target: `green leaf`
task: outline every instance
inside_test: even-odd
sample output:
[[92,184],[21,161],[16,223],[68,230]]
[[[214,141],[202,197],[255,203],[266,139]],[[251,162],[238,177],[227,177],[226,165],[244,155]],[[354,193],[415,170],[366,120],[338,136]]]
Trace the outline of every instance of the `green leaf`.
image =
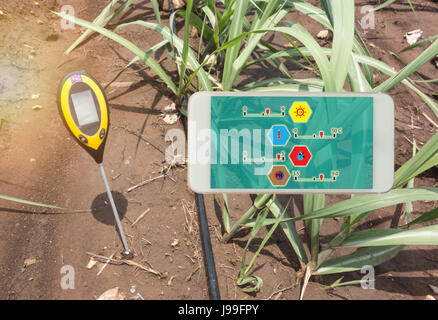
[[[102,11],[99,15],[93,22],[93,24],[103,27],[105,26],[113,19],[123,12],[132,4],[133,0],[129,0],[120,5],[118,9],[114,13],[110,14],[111,10],[118,1],[119,0],[112,0]],[[88,37],[93,33],[94,30],[88,29],[67,49],[65,53],[66,55],[70,53]],[[152,0],[155,1],[157,0]]]
[[[302,13],[306,15],[310,18],[316,21],[326,28],[333,32],[333,27],[331,22],[326,13],[321,9],[316,7],[309,3],[300,1],[293,1],[292,6]],[[370,54],[365,42],[360,35],[356,28],[354,28],[356,35],[358,39],[353,38],[353,51],[358,54],[367,55],[369,56]],[[371,68],[367,66],[364,66],[365,75],[367,80],[369,84],[373,86],[374,82]],[[328,5],[324,3],[324,7]],[[328,6],[326,9],[328,10]]]
[[299,11],[304,14],[323,25],[323,26],[332,30],[332,25],[329,18],[328,17],[324,11],[317,7],[316,7],[309,3],[304,1],[294,1],[294,2],[290,4]]
[[438,54],[438,40],[437,40],[419,55],[410,63],[406,66],[398,73],[385,81],[372,91],[379,92],[386,92],[418,70],[419,68],[432,59]]
[[5,201],[10,201],[27,205],[33,206],[42,207],[60,210],[64,211],[79,212],[84,212],[84,210],[77,210],[66,208],[56,206],[52,205],[44,204],[26,200],[21,199],[3,195],[0,195],[0,199],[7,200]]
[[72,16],[61,13],[56,12],[49,10],[49,11],[58,16],[72,22],[97,32],[115,41],[126,48],[132,52],[137,56],[151,68],[166,84],[172,92],[176,94],[177,90],[176,86],[167,74],[156,61],[139,48],[134,44],[128,40],[117,34],[111,31],[89,22]]
[[[190,15],[190,24],[194,26],[200,33],[203,32],[203,36],[205,40],[211,39],[213,35],[212,31],[207,27],[206,27],[204,22],[197,15],[192,12]],[[174,12],[186,20],[186,12],[181,10]],[[208,7],[203,7],[206,8]]]
[[262,279],[261,278],[257,276],[251,275],[252,276],[247,276],[239,277],[236,283],[240,286],[244,286],[249,284],[249,286],[242,288],[242,291],[248,293],[255,292],[259,291],[263,283]]
[[236,90],[238,90],[245,91],[267,86],[278,85],[292,84],[307,85],[317,86],[322,88],[323,84],[321,80],[317,78],[303,79],[298,79],[276,78],[270,78],[270,79],[259,81],[252,82],[236,88]]
[[374,8],[370,11],[377,11],[382,9],[388,6],[398,0],[388,0],[386,1],[380,5],[375,8]]
[[438,200],[438,188],[414,188],[412,189],[395,189],[383,194],[372,194],[358,195],[351,199],[346,200],[325,208],[315,211],[311,214],[295,218],[296,220],[301,219],[329,218],[348,216],[355,214],[359,214],[385,207],[408,201],[427,200]]
[[[204,60],[193,72],[190,76],[186,83],[185,90],[187,90],[192,81],[199,71],[204,71],[202,68],[207,62],[211,56],[218,53],[222,51],[230,48],[240,41],[248,35],[252,33],[262,33],[267,32],[264,30],[256,30],[248,32],[242,34],[235,38],[229,41],[216,50],[207,57]],[[222,90],[224,89],[222,86]]]
[[377,246],[400,245],[438,245],[438,225],[429,226],[415,229],[406,230],[394,229],[382,229],[362,231],[354,233],[344,241],[343,246],[346,247],[364,247]]
[[[354,58],[359,62],[373,67],[377,69],[387,75],[392,76],[396,76],[398,73],[393,68],[386,64],[378,60],[368,56],[360,55],[354,55]],[[438,104],[436,103],[430,98],[417,88],[410,82],[408,78],[404,79],[401,82],[420,96],[421,99],[429,106],[436,116],[438,116]]]
[[418,41],[415,43],[406,47],[399,51],[399,53],[402,53],[413,49],[424,44],[434,40],[437,39],[438,39],[438,35],[434,35],[434,36],[429,37],[425,39]]
[[223,194],[224,204],[225,204],[223,210],[222,214],[223,218],[224,227],[226,232],[229,233],[230,231],[231,225],[230,220],[229,207],[228,202],[228,198],[227,194]]
[[421,149],[418,153],[410,159],[398,169],[395,173],[394,180],[394,184],[393,188],[397,188],[401,187],[406,184],[409,180],[432,167],[438,165],[438,133],[436,133],[429,140]]
[[[314,219],[310,221],[306,221],[306,226],[309,231],[311,243],[311,259],[315,266],[317,263],[318,256],[319,250],[319,246],[320,231],[323,221],[322,219]],[[303,197],[304,216],[309,215],[316,211],[325,207],[326,195],[322,194],[305,194]]]
[[417,224],[428,222],[438,218],[438,208],[423,214],[417,218],[407,224],[401,226],[400,228],[403,228],[411,226]]
[[[295,226],[293,222],[286,222],[280,224],[283,231],[296,254],[300,262],[307,264],[308,262],[308,257],[300,237],[296,230]],[[280,217],[284,210],[280,202],[273,196],[270,201],[266,205],[274,216],[276,218]]]
[[333,15],[333,39],[332,54],[330,62],[332,75],[335,79],[335,91],[341,91],[344,87],[345,82],[347,75],[350,62],[353,45],[355,25],[354,24],[355,10],[354,1],[336,0],[327,1]]
[[151,0],[152,5],[154,13],[158,23],[161,24],[161,18],[159,9],[159,5],[157,0]]
[[[140,60],[138,56],[135,56],[127,65],[120,70],[114,78],[113,78],[105,85],[104,90],[106,90],[112,83],[118,79],[121,74],[125,71],[132,65]],[[168,41],[164,40],[163,41],[154,46],[144,52],[148,55],[151,53],[156,51],[164,46],[168,44]]]
[[264,208],[258,215],[255,221],[255,223],[243,252],[242,257],[240,274],[242,278],[243,277],[246,276],[246,271],[245,273],[246,267],[246,256],[248,248],[250,244],[256,235],[263,226],[263,222],[264,222],[269,212],[268,208]]
[[[230,29],[228,35],[228,41],[237,37],[242,34],[243,28],[242,29],[244,19],[248,5],[249,0],[243,0],[239,1],[234,1],[234,13],[231,19]],[[240,41],[234,45],[226,50],[222,81],[223,87],[225,91],[230,90],[233,84],[233,72],[236,72],[233,69],[233,64],[237,57],[240,49]]]
[[[356,215],[364,213],[385,207],[390,206],[408,201],[431,200],[438,201],[438,188],[414,188],[412,189],[395,189],[383,194],[368,194],[358,195],[353,198],[345,200],[319,210],[317,210],[310,214],[292,218],[285,218],[281,222],[304,220],[326,218],[342,217]],[[273,219],[266,219],[263,224],[266,225],[270,225],[274,223]],[[254,222],[251,218],[246,224],[246,226],[252,226]]]
[[315,67],[313,63],[308,59],[306,55],[302,54],[302,53],[298,47],[295,44],[287,35],[283,33],[283,35],[287,40],[294,48],[306,61],[312,68],[315,72],[315,73],[320,74],[319,70]]
[[323,275],[361,270],[363,266],[368,265],[375,266],[394,258],[403,248],[403,246],[383,246],[381,247],[364,248],[356,251],[354,253],[329,260],[321,264],[318,268],[316,272],[317,275]]
[[322,92],[323,88],[322,87],[304,84],[286,84],[282,85],[278,85],[263,87],[257,87],[250,89],[246,90],[248,91],[257,92]]
[[[165,40],[167,40],[182,54],[184,46],[184,42],[171,32],[168,27],[154,23],[143,21],[136,21],[128,23],[119,25],[116,30],[123,28],[130,25],[140,25],[149,28],[158,32],[162,35]],[[196,70],[199,72],[197,74],[200,82],[204,90],[212,91],[211,83],[205,71],[200,67],[199,63],[196,58],[192,51],[188,48],[187,65],[191,70]]]
[[284,33],[292,36],[299,40],[308,49],[310,53],[313,57],[320,71],[325,87],[325,91],[335,91],[336,85],[327,56],[317,42],[307,30],[300,24],[288,21],[283,22],[289,26],[287,27],[277,27],[272,30],[278,32]]
[[184,29],[184,35],[182,55],[182,63],[180,67],[180,78],[178,92],[178,97],[182,97],[184,95],[184,91],[183,91],[186,72],[187,67],[187,63],[189,51],[190,35],[190,27],[191,15],[193,4],[193,0],[188,0],[186,4],[186,9]]
[[256,31],[256,26],[260,26],[260,29],[265,30],[265,33],[250,33],[246,43],[245,47],[240,55],[233,62],[230,75],[228,73],[230,87],[229,88],[233,85],[235,80],[244,68],[255,49],[260,43],[267,32],[271,31],[275,32],[274,28],[283,18],[287,14],[289,10],[285,8],[281,7],[278,11],[271,15],[268,13],[272,13],[277,5],[278,1],[270,1],[266,9],[263,13],[259,20],[256,20],[251,26],[250,31]]
[[287,209],[290,202],[290,199],[286,207],[282,212],[276,219],[276,221],[272,227],[270,229],[261,243],[258,248],[256,252],[252,258],[250,262],[246,268],[244,274],[246,275],[252,267],[256,259],[266,244],[268,240],[269,240],[276,229],[280,223],[281,219],[284,215]]

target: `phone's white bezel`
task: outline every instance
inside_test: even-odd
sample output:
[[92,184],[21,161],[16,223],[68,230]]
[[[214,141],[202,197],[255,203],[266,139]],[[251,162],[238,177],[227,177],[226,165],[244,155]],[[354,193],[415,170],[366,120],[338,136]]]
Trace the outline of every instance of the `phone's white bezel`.
[[[265,92],[261,93],[247,92],[198,92],[191,96],[188,105],[188,152],[189,156],[188,167],[188,183],[190,188],[197,193],[265,193],[288,194],[321,193],[379,193],[389,191],[393,185],[394,173],[394,104],[392,99],[388,94],[374,93],[325,93],[297,92]],[[367,189],[246,189],[211,189],[210,184],[210,164],[203,164],[196,160],[197,139],[199,131],[210,132],[211,124],[211,96],[230,96],[297,97],[370,97],[374,98],[373,113],[373,189]],[[201,143],[210,145],[209,136]]]

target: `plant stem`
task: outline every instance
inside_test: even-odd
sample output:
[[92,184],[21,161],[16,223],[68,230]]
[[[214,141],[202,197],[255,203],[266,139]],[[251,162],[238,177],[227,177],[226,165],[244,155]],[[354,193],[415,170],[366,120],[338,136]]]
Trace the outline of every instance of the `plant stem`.
[[256,211],[264,207],[268,201],[272,198],[272,194],[265,195],[267,194],[261,194],[263,195],[258,195],[254,202],[254,203],[250,209],[242,216],[240,218],[231,228],[230,231],[223,235],[222,239],[221,240],[223,243],[228,242],[231,238],[237,231],[241,225],[246,223],[254,214]]

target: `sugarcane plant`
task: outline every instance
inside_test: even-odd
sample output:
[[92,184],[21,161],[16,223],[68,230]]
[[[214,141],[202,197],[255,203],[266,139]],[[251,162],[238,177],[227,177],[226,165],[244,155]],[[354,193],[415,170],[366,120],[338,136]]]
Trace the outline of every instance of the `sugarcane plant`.
[[[157,22],[139,21],[118,24],[113,31],[104,27],[113,14],[107,11],[92,23],[66,14],[52,11],[56,15],[109,38],[130,50],[134,55],[130,63],[115,76],[118,76],[133,64],[141,61],[160,77],[174,96],[180,111],[185,115],[184,96],[193,92],[205,90],[262,91],[317,91],[332,92],[345,91],[346,81],[353,92],[386,92],[401,83],[419,96],[438,117],[438,105],[432,98],[417,87],[418,80],[411,79],[418,69],[438,54],[438,39],[428,39],[433,43],[399,72],[372,56],[355,26],[355,0],[320,0],[320,8],[302,0],[207,0],[201,1],[187,0],[185,9],[172,12],[168,26],[161,22],[156,1],[152,1]],[[254,261],[275,230],[280,227],[286,236],[301,265],[302,284],[301,299],[309,279],[313,276],[360,270],[363,265],[378,265],[394,257],[407,244],[438,245],[438,225],[415,228],[410,227],[435,219],[438,215],[436,208],[403,226],[396,228],[360,231],[354,231],[375,209],[422,200],[438,200],[438,188],[414,188],[413,183],[416,176],[438,164],[438,132],[409,160],[396,171],[392,190],[384,194],[358,195],[326,207],[326,196],[322,194],[303,196],[303,213],[291,219],[275,195],[258,195],[253,204],[235,223],[231,222],[227,195],[224,196],[223,223],[226,231],[222,238],[222,242],[228,242],[241,228],[250,228],[250,235],[243,253],[241,270],[237,282],[247,292],[260,290],[262,279],[250,272]],[[163,40],[147,50],[141,49],[117,32],[132,25],[138,25],[162,34]],[[285,17],[289,12],[300,12],[330,31],[333,36],[331,48],[322,47],[304,26]],[[269,63],[282,75],[241,85],[237,78],[244,77],[244,71],[256,64]],[[174,81],[150,54],[164,46],[179,70],[179,81]],[[325,220],[330,218],[342,218],[343,222],[338,234],[327,244],[320,244],[320,230]],[[249,263],[246,263],[248,248],[260,229],[269,225],[269,231]],[[269,34],[280,34],[291,46],[288,50],[279,50],[263,38]],[[315,76],[304,79],[295,77],[287,68],[286,63],[291,63],[311,72]],[[308,254],[294,223],[302,219],[310,237]],[[352,247],[359,248],[354,253],[330,259],[331,253],[341,247]],[[178,17],[184,18],[184,33],[182,39],[171,26]],[[374,77],[378,72],[388,77],[382,83],[375,83]],[[198,36],[191,43],[190,28],[196,28]],[[348,284],[339,280],[330,287]],[[131,1],[125,1],[121,5],[129,5]]]

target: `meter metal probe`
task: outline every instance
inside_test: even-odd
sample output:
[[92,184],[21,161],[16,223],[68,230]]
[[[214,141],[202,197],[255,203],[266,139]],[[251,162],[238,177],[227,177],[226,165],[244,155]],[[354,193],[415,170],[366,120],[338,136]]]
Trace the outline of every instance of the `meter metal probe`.
[[68,74],[62,81],[59,87],[58,94],[58,108],[61,116],[67,128],[81,147],[85,149],[93,158],[99,166],[100,170],[111,206],[124,248],[125,255],[129,255],[130,251],[111,192],[102,163],[104,150],[109,128],[109,115],[108,102],[103,89],[100,85],[94,78],[82,71],[76,71]]

